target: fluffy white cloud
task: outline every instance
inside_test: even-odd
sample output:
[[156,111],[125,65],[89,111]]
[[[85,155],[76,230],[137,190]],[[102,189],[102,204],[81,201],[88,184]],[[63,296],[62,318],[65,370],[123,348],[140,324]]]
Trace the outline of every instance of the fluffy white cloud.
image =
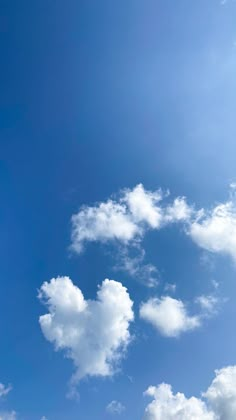
[[125,409],[124,405],[119,402],[119,401],[114,400],[112,401],[107,405],[106,410],[108,413],[113,414],[121,414]]
[[169,223],[184,221],[190,218],[192,210],[187,204],[185,198],[176,198],[172,204],[165,207],[160,205],[160,202],[163,198],[162,190],[152,191],[145,190],[142,184],[138,184],[134,189],[126,189],[122,191],[117,201],[111,200],[106,201],[93,206],[83,206],[78,213],[72,216],[72,233],[71,237],[73,250],[78,253],[82,252],[86,242],[98,241],[103,242],[118,240],[118,241],[127,245],[129,242],[140,240],[147,229],[159,229],[163,226]]
[[138,184],[133,190],[126,190],[124,194],[123,201],[128,207],[129,211],[132,216],[132,218],[136,223],[143,222],[147,223],[150,227],[155,228],[159,228],[163,220],[162,210],[158,203],[162,200],[162,193],[160,190],[152,192],[145,190],[142,184]]
[[147,396],[153,397],[153,400],[146,408],[143,420],[214,420],[215,418],[213,413],[209,412],[204,402],[194,397],[186,398],[184,394],[181,393],[173,394],[172,390],[170,385],[163,383],[156,387],[154,386],[149,387],[144,394]]
[[83,249],[85,242],[97,241],[104,242],[111,240],[118,240],[126,243],[131,240],[137,235],[141,234],[140,228],[133,222],[124,205],[123,205],[110,200],[105,203],[101,203],[96,207],[84,207],[76,214],[72,216],[72,249],[77,252],[80,253]]
[[145,320],[149,322],[163,335],[169,337],[177,337],[182,333],[187,331],[192,330],[200,326],[201,320],[199,316],[190,316],[183,302],[168,296],[165,296],[160,298],[154,298],[150,299],[146,302],[141,304],[140,309],[140,317]]
[[115,371],[117,364],[124,353],[124,351],[130,340],[129,324],[133,319],[132,303],[126,288],[120,283],[113,280],[104,280],[97,293],[97,300],[85,300],[81,290],[73,284],[69,277],[60,277],[51,279],[52,281],[43,283],[39,293],[39,297],[45,304],[50,312],[40,317],[39,322],[45,338],[54,344],[56,349],[65,349],[67,356],[73,360],[76,368],[76,372],[73,379],[75,382],[88,375],[99,375],[103,376],[112,375]]
[[230,255],[235,262],[236,260],[236,209],[235,200],[232,200],[218,205],[209,212],[202,211],[197,219],[190,224],[189,233],[194,242],[199,246],[211,252],[226,254]]
[[165,215],[164,215],[166,222],[170,223],[171,222],[175,222],[186,221],[190,219],[193,213],[193,209],[187,204],[185,197],[179,197],[174,200],[173,204],[168,206],[165,211]]
[[209,388],[202,396],[205,400],[193,397],[187,398],[184,394],[180,393],[173,394],[171,386],[167,384],[162,384],[156,387],[154,386],[149,387],[147,391],[144,394],[153,398],[152,402],[147,406],[144,415],[143,420],[236,420],[236,366],[229,366],[216,371],[216,375]]
[[229,366],[227,367],[216,371],[216,376],[208,389],[204,395],[205,397],[216,414],[216,418],[220,420],[236,420],[236,366]]

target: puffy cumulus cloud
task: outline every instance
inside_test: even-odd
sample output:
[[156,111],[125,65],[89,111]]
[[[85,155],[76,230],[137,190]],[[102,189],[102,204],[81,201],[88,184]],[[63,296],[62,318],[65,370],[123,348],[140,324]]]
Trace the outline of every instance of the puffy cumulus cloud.
[[56,350],[62,349],[66,350],[67,356],[72,359],[76,368],[76,372],[73,378],[73,383],[88,375],[94,375],[107,376],[111,375],[115,372],[117,365],[130,341],[130,334],[129,329],[130,323],[133,319],[132,302],[126,288],[119,282],[112,280],[104,280],[97,293],[97,300],[85,300],[81,291],[77,286],[73,284],[69,277],[52,278],[49,282],[44,282],[39,291],[39,297],[43,303],[47,306],[49,313],[40,316],[39,320],[42,331],[46,339],[55,345]]
[[215,371],[216,375],[212,383],[206,392],[203,394],[216,414],[216,419],[223,420],[236,420],[236,366],[229,366]]
[[153,397],[153,401],[146,407],[144,416],[142,420],[215,420],[214,414],[208,411],[207,407],[203,401],[194,397],[186,398],[184,394],[178,392],[177,394],[173,394],[171,386],[167,384],[163,383],[156,387],[152,386],[148,388],[144,395],[148,396]]
[[12,390],[12,386],[10,385],[7,386],[2,383],[0,383],[0,398],[5,396]]
[[191,217],[194,213],[193,208],[188,205],[186,201],[185,197],[179,197],[174,200],[173,204],[167,207],[165,213],[165,218],[166,222],[177,222],[190,220]]
[[190,316],[187,311],[185,304],[181,301],[168,296],[164,296],[160,298],[151,298],[146,302],[141,304],[140,309],[140,317],[146,321],[150,322],[162,335],[169,337],[177,337],[182,333],[191,330],[195,329],[201,325],[201,320],[200,316]]
[[194,242],[199,246],[208,251],[215,253],[227,254],[236,262],[236,208],[235,199],[232,199],[226,202],[218,205],[208,212],[202,210],[196,220],[191,223],[189,229],[189,233]]
[[145,190],[142,184],[138,184],[134,189],[126,189],[122,190],[119,197],[116,201],[109,199],[108,201],[99,203],[93,206],[83,206],[78,213],[72,216],[72,223],[71,246],[74,251],[78,253],[82,252],[86,242],[92,242],[97,241],[104,242],[117,240],[121,243],[127,244],[133,241],[137,241],[141,239],[147,229],[159,229],[168,223],[184,221],[190,217],[192,210],[187,204],[185,198],[178,198],[174,200],[173,204],[166,206],[161,206],[160,202],[163,198],[162,190],[152,191]]
[[164,383],[156,387],[154,386],[149,387],[144,394],[153,398],[152,402],[146,407],[143,420],[236,420],[236,366],[229,366],[216,371],[214,379],[206,392],[202,394],[202,398],[196,398],[194,397],[188,398],[182,393],[173,393],[170,385]]
[[135,224],[127,213],[125,206],[110,200],[105,203],[101,203],[96,207],[84,207],[76,214],[72,216],[72,249],[78,253],[80,253],[83,249],[85,242],[99,241],[104,242],[111,240],[117,240],[126,243],[131,240],[136,236],[141,234],[140,228]]
[[145,190],[142,184],[138,184],[133,190],[126,189],[122,201],[127,205],[132,218],[136,223],[143,222],[147,223],[150,227],[155,228],[159,228],[163,220],[163,216],[161,207],[157,204],[162,200],[162,194],[161,190],[155,191],[153,192]]
[[118,401],[114,400],[107,405],[106,410],[109,414],[120,414],[125,411],[125,408],[123,404]]

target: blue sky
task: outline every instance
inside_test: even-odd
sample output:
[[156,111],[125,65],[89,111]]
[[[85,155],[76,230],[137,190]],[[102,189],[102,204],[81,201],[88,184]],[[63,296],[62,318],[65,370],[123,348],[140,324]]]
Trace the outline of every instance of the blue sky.
[[[159,401],[158,388],[143,397],[148,387],[164,383],[172,385],[173,393],[182,392],[187,399],[193,395],[201,401],[201,393],[209,388],[215,376],[214,369],[233,368],[220,374],[229,375],[236,387],[235,297],[236,223],[235,186],[230,185],[236,181],[235,157],[236,59],[236,4],[235,0],[159,1],[46,1],[36,2],[3,0],[0,15],[1,38],[0,155],[1,197],[0,216],[0,270],[1,274],[0,315],[1,346],[0,381],[7,393],[0,392],[0,419],[49,420],[164,419],[171,401],[162,410],[163,418],[151,413],[149,403]],[[109,375],[101,368],[98,376],[91,373],[77,380],[73,388],[78,398],[68,398],[71,377],[82,365],[84,350],[78,346],[79,340],[72,347],[78,361],[65,356],[72,348],[67,341],[64,349],[55,352],[55,344],[59,345],[53,331],[45,333],[39,322],[39,316],[50,314],[63,323],[63,299],[49,310],[50,291],[44,294],[43,302],[37,297],[42,286],[58,276],[69,276],[72,296],[80,289],[92,314],[91,320],[76,314],[72,324],[78,332],[83,325],[85,344],[88,336],[88,357],[96,347],[101,349],[108,320],[112,321],[111,313],[103,314],[96,303],[98,286],[108,277],[128,288],[119,290],[134,303],[124,331],[131,335],[122,340],[127,349],[111,349],[120,358],[118,371],[113,372],[113,362],[109,361]],[[158,322],[163,296],[171,297],[171,305],[181,301],[186,315],[175,335],[172,324],[180,314],[180,308],[170,319],[172,337],[166,336],[166,324]],[[227,414],[216,413],[209,390],[204,407],[209,415],[221,420],[233,420],[235,412],[227,408]],[[72,249],[72,215],[82,215],[75,227],[85,229],[83,241],[78,235],[75,243],[83,243],[84,250]],[[99,204],[114,200],[101,234],[97,221]],[[176,197],[186,197],[181,202],[190,212],[177,221],[174,205]],[[132,211],[129,200],[141,183],[143,195]],[[147,287],[150,264],[155,268],[156,287]],[[197,302],[200,295],[214,300],[213,307],[206,309]],[[110,218],[118,207],[126,220],[112,223]],[[117,400],[125,408],[116,414],[106,406]],[[123,229],[123,222],[132,224],[135,231],[127,240],[127,226]],[[193,316],[197,317],[198,326],[187,328]],[[145,317],[140,314],[143,303],[149,304]],[[133,264],[133,271],[123,266],[126,261]],[[119,309],[119,314],[127,315],[128,307]],[[168,289],[167,284],[176,284],[176,291]],[[160,188],[163,194],[158,202],[156,193]],[[154,315],[150,318],[150,304],[154,305]],[[72,318],[64,324],[66,334]],[[159,210],[161,214],[160,224],[156,218]],[[93,331],[95,320],[100,327]],[[200,208],[205,212],[198,220]],[[94,215],[88,219],[88,210]]]

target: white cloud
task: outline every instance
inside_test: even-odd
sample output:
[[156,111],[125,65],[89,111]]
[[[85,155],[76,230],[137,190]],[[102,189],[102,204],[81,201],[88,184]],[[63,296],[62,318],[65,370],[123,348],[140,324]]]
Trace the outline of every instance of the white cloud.
[[1,383],[0,384],[0,398],[5,396],[12,390],[12,386],[10,385],[7,386]]
[[193,212],[192,208],[186,202],[185,197],[178,197],[172,203],[165,206],[160,204],[165,196],[160,189],[155,191],[145,190],[142,184],[139,184],[132,189],[123,189],[116,200],[110,199],[105,202],[101,202],[92,206],[82,206],[78,212],[72,216],[71,249],[75,252],[79,254],[83,251],[86,243],[93,242],[107,243],[112,242],[118,245],[116,256],[117,262],[115,268],[121,270],[126,271],[132,276],[140,280],[149,287],[157,286],[158,281],[158,269],[152,264],[144,264],[144,259],[145,251],[142,249],[141,242],[146,232],[151,229],[160,229],[168,224],[175,223],[185,223],[189,220]]
[[126,243],[131,240],[137,235],[141,234],[140,228],[133,222],[124,205],[123,205],[110,200],[105,203],[101,203],[96,207],[84,207],[76,214],[72,216],[72,249],[78,253],[80,253],[83,249],[85,242],[90,242],[95,241],[106,242],[110,240],[117,240]]
[[182,393],[173,393],[170,385],[163,383],[156,387],[154,386],[149,387],[147,391],[143,394],[153,398],[152,402],[146,407],[143,420],[236,420],[236,366],[229,366],[215,372],[216,375],[214,379],[206,392],[202,394],[202,399],[193,397],[188,398]]
[[182,333],[191,330],[195,329],[201,325],[201,320],[199,316],[190,316],[187,311],[185,304],[181,301],[168,296],[164,296],[160,298],[154,298],[150,299],[146,302],[141,304],[140,309],[140,317],[146,321],[151,323],[162,335],[169,337],[177,337]]
[[186,221],[190,219],[192,214],[193,214],[193,210],[187,203],[185,197],[177,197],[174,201],[172,205],[167,206],[164,217],[165,217],[166,222],[171,223],[171,222],[175,222]]
[[163,193],[159,190],[153,192],[144,189],[143,184],[139,184],[133,189],[125,189],[121,191],[120,196],[117,201],[109,199],[108,201],[99,203],[93,206],[83,206],[78,213],[72,216],[72,231],[71,238],[72,242],[71,246],[74,251],[78,253],[82,252],[86,242],[94,242],[98,241],[103,243],[116,240],[127,245],[133,241],[137,241],[141,239],[147,229],[159,229],[169,223],[184,221],[188,220],[193,210],[188,205],[183,197],[176,198],[172,204],[166,207],[159,205],[163,197]]
[[66,350],[67,356],[73,360],[76,370],[73,380],[75,382],[88,375],[93,375],[108,376],[114,374],[117,364],[123,355],[126,348],[130,341],[129,325],[133,318],[132,303],[126,288],[120,283],[113,280],[104,280],[97,293],[97,300],[85,300],[81,290],[73,284],[69,277],[60,277],[51,279],[52,281],[43,283],[39,293],[39,298],[44,302],[48,309],[49,313],[40,317],[39,321],[43,333],[46,339],[55,345],[56,350],[62,349]]
[[107,405],[106,410],[108,413],[113,414],[121,414],[125,409],[124,405],[119,402],[119,401],[114,400],[112,401]]
[[210,405],[216,414],[216,418],[220,420],[236,420],[236,366],[229,366],[220,370],[216,370],[216,376],[204,396],[208,401]]
[[181,393],[173,394],[172,390],[170,385],[163,383],[156,387],[154,386],[149,387],[144,394],[147,396],[153,397],[153,401],[146,407],[144,416],[142,420],[214,420],[215,418],[212,412],[209,412],[204,402],[194,397],[186,398],[184,394]]
[[215,207],[209,212],[202,211],[201,216],[190,224],[189,233],[191,237],[196,244],[204,249],[213,253],[217,253],[228,254],[236,262],[236,211],[235,200],[230,200],[225,203],[221,203]]
[[155,191],[153,192],[145,190],[142,184],[138,184],[133,190],[126,189],[124,194],[123,201],[127,205],[133,220],[137,223],[144,222],[148,224],[152,228],[159,228],[163,220],[163,216],[161,207],[157,204],[162,200],[162,194],[161,190]]

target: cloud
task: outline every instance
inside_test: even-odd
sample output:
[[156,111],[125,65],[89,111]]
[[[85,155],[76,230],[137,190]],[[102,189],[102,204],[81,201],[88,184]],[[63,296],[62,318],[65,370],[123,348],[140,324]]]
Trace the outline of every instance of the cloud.
[[146,407],[144,416],[142,420],[216,420],[212,412],[209,412],[204,402],[199,399],[194,397],[186,398],[184,394],[178,392],[177,394],[173,394],[171,386],[167,384],[163,383],[156,387],[154,386],[149,387],[145,392],[144,395],[151,397],[153,397],[153,401]]
[[0,420],[15,420],[17,419],[16,412],[14,411],[10,412],[0,412]]
[[236,366],[229,366],[220,370],[216,370],[216,375],[212,383],[204,395],[213,410],[216,414],[216,418],[220,420],[236,420]]
[[113,414],[120,414],[125,411],[125,406],[118,401],[114,400],[107,405],[106,410],[108,413]]
[[12,386],[10,385],[7,386],[1,383],[0,384],[0,398],[5,396],[12,390]]
[[185,304],[181,301],[168,296],[164,296],[160,298],[151,298],[146,302],[141,304],[140,309],[140,317],[146,321],[151,323],[162,335],[169,337],[177,337],[182,333],[191,330],[195,329],[201,325],[201,320],[199,316],[190,316],[187,311]]
[[164,218],[167,224],[168,223],[186,221],[190,219],[193,213],[193,209],[187,203],[185,197],[179,197],[174,200],[174,201],[172,205],[167,206],[164,213]]
[[79,254],[84,251],[85,245],[90,242],[111,243],[118,245],[116,256],[116,261],[115,268],[127,272],[132,276],[144,283],[149,287],[157,286],[158,281],[158,269],[152,264],[144,263],[145,252],[141,246],[141,242],[146,232],[151,229],[158,230],[171,223],[187,222],[190,218],[193,212],[192,208],[187,204],[185,197],[178,197],[172,203],[165,206],[161,204],[166,195],[160,189],[155,191],[145,190],[142,184],[139,184],[132,189],[122,189],[116,200],[110,198],[105,202],[101,202],[91,206],[82,206],[77,213],[72,216],[71,248],[74,252]]
[[167,292],[175,293],[176,291],[176,287],[177,287],[175,283],[166,283],[164,287],[164,291]]
[[117,262],[114,268],[116,270],[123,271],[127,273],[131,276],[137,279],[142,283],[151,288],[157,286],[158,284],[159,273],[157,268],[152,264],[148,263],[147,265],[144,261],[145,259],[145,251],[141,248],[139,246],[135,246],[131,257],[130,251],[127,247],[119,248],[117,255]]
[[117,240],[126,243],[131,240],[136,236],[140,235],[141,231],[126,212],[126,208],[122,205],[110,200],[105,203],[101,203],[96,207],[84,207],[76,214],[72,216],[72,249],[78,253],[82,252],[85,242],[99,241],[103,243],[112,240]]
[[[15,420],[17,419],[16,412],[14,411],[9,412],[7,411],[0,411],[0,420]],[[8,395],[11,390],[12,390],[12,386],[10,385],[7,386],[1,383],[0,384],[0,398],[3,398]]]
[[[97,242],[106,243],[111,241],[130,249],[130,247],[139,247],[142,256],[142,251],[141,242],[146,232],[151,229],[159,230],[173,223],[180,223],[184,225],[187,235],[199,246],[205,250],[214,253],[227,254],[236,262],[236,188],[233,182],[230,186],[230,196],[228,201],[218,204],[210,210],[203,209],[196,211],[194,207],[188,204],[185,197],[178,197],[174,199],[172,203],[165,205],[163,201],[167,194],[163,194],[162,190],[150,191],[145,189],[141,183],[132,189],[125,189],[121,191],[119,197],[115,200],[109,199],[108,201],[99,203],[93,206],[83,206],[78,213],[72,216],[71,248],[77,253],[81,253],[84,249],[86,243],[91,242]],[[131,266],[130,272],[135,272],[129,262],[130,255],[127,262],[123,267],[126,265],[127,269]],[[202,257],[205,261],[208,257]]]
[[236,262],[236,209],[235,200],[231,199],[214,207],[211,211],[207,212],[203,210],[198,214],[201,216],[191,223],[189,229],[189,234],[195,243],[202,248],[213,253],[219,253],[229,255]]
[[161,190],[155,191],[153,192],[145,190],[142,184],[138,184],[133,190],[126,189],[124,193],[122,200],[127,206],[130,214],[135,223],[140,223],[144,222],[152,228],[155,229],[160,227],[163,220],[162,210],[158,203],[162,200],[162,194]]
[[205,315],[211,315],[217,312],[218,308],[219,299],[215,296],[211,295],[203,295],[196,298],[196,303],[198,303],[201,307]]
[[97,300],[86,300],[78,287],[74,285],[69,277],[58,277],[44,283],[40,289],[39,293],[39,297],[48,309],[49,313],[40,316],[39,320],[42,331],[46,339],[54,344],[56,350],[65,350],[67,356],[73,360],[76,370],[72,380],[74,383],[87,376],[109,376],[114,374],[118,363],[124,354],[126,348],[129,343],[131,338],[129,330],[130,323],[133,319],[132,303],[126,288],[120,283],[116,281],[107,279],[103,281],[97,293]]
[[216,371],[214,379],[206,392],[202,394],[202,399],[193,397],[187,398],[184,394],[177,392],[179,393],[174,394],[170,385],[163,383],[156,387],[151,385],[144,394],[145,395],[153,398],[152,402],[146,407],[143,420],[228,420],[235,420],[236,416],[236,366],[229,366]]
[[87,242],[100,242],[117,241],[126,245],[135,241],[140,241],[147,229],[159,229],[169,223],[178,222],[186,220],[190,217],[192,210],[187,204],[184,197],[176,198],[172,204],[164,207],[159,204],[163,198],[162,190],[152,191],[145,190],[142,184],[138,184],[134,189],[126,189],[122,190],[119,197],[116,201],[111,199],[93,206],[83,206],[78,213],[72,216],[71,248],[78,253],[82,252]]

